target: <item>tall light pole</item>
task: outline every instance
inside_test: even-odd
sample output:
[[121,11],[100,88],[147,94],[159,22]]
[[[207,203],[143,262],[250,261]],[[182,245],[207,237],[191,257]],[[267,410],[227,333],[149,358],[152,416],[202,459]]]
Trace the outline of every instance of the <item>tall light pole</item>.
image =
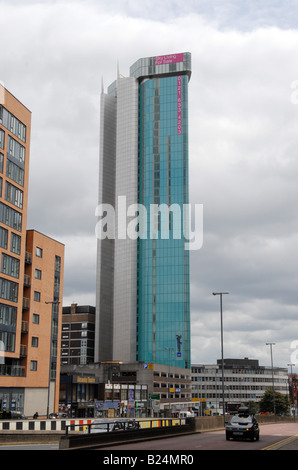
[[274,415],[275,417],[276,411],[275,398],[275,394],[274,377],[273,360],[272,346],[276,344],[272,342],[269,342],[265,344],[270,346],[271,356],[271,361],[272,377],[273,395],[273,399]]
[[[50,333],[50,343],[49,362],[49,375],[48,388],[47,407],[47,419],[49,419],[49,412],[50,398],[50,394],[51,374],[51,368],[52,348],[52,334],[53,314],[53,307],[51,313]],[[56,300],[52,301],[45,301],[45,304],[51,304],[52,306],[58,304],[60,304],[60,301]]]
[[291,370],[291,400],[293,408],[293,416],[295,422],[295,410],[294,393],[294,388],[293,379],[292,366],[294,366],[296,365],[291,363],[287,365],[290,366]]
[[222,295],[227,294],[229,294],[229,292],[213,292],[213,295],[219,295],[220,297],[220,309],[221,329],[221,356],[222,366],[221,364],[222,372],[222,395],[223,411],[224,427],[225,425],[225,409],[224,390],[224,363],[223,344],[223,323],[222,304]]

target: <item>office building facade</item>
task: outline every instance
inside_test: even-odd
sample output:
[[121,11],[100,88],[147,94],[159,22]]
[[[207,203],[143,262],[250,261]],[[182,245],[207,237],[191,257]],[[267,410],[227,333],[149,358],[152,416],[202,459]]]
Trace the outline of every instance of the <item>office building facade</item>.
[[[263,366],[259,365],[259,361],[246,358],[242,359],[234,358],[236,359],[224,359],[224,399],[226,411],[231,412],[236,411],[238,406],[244,403],[254,402],[258,403],[263,398],[265,391],[274,387],[275,391],[285,395],[289,395],[288,378],[288,372],[286,368],[275,367]],[[222,412],[223,395],[222,394],[222,377],[221,360],[217,360],[217,364],[205,365],[207,364],[192,364],[192,397],[193,405],[202,411],[210,414],[218,412]]]
[[83,365],[95,362],[94,361],[94,342],[95,320],[95,307],[87,305],[88,306],[80,306],[74,303],[69,306],[63,307],[62,314],[61,356],[61,366],[78,364]]
[[[185,249],[184,228],[185,215],[183,209],[188,202],[188,84],[191,73],[191,53],[180,53],[171,55],[142,58],[132,65],[129,78],[120,76],[108,88],[107,94],[102,91],[101,102],[99,196],[97,235],[98,239],[95,360],[123,360],[129,362],[139,361],[146,363],[169,364],[176,367],[190,368],[189,252]],[[115,208],[115,225],[111,228],[110,207]]]

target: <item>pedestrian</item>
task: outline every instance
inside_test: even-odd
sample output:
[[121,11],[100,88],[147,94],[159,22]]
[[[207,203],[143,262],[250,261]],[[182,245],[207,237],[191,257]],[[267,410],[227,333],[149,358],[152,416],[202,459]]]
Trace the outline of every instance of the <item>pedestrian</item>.
[[39,417],[38,412],[36,412],[33,417],[33,419],[38,419],[38,415]]

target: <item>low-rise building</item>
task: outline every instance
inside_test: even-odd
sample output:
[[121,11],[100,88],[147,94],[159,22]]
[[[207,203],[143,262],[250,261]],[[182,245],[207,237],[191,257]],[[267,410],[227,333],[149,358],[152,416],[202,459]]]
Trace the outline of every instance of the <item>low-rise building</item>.
[[148,364],[140,362],[130,363],[124,363],[112,361],[84,365],[61,365],[60,408],[71,410],[71,414],[78,416],[132,416],[165,415],[177,413],[181,410],[187,410],[191,408],[191,371],[186,369],[156,364]]
[[[288,388],[288,371],[286,368],[274,367],[272,377],[272,368],[267,366],[260,366],[258,360],[245,359],[224,359],[224,399],[226,411],[233,411],[240,403],[246,403],[250,401],[259,402],[262,398],[266,390],[274,388],[275,391],[286,395],[289,393]],[[207,364],[192,364],[192,402],[200,414],[222,412],[223,395],[222,392],[222,375],[221,360],[217,360],[217,364],[205,365]]]

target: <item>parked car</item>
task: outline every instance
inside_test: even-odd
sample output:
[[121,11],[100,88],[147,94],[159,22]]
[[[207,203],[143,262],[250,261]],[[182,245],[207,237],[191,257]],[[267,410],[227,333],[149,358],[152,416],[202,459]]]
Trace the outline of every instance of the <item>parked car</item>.
[[133,430],[139,429],[139,422],[133,419],[113,419],[111,420],[107,419],[102,418],[98,419],[95,419],[88,427],[85,431],[85,434],[95,433],[110,432]]
[[232,417],[226,427],[226,439],[228,440],[231,438],[248,438],[253,441],[255,440],[259,440],[259,436],[260,432],[258,423],[255,417],[249,413],[249,409],[246,407],[240,407],[237,414]]
[[16,419],[19,420],[28,419],[24,415],[23,413],[16,411],[0,411],[0,419],[7,419],[12,420]]

